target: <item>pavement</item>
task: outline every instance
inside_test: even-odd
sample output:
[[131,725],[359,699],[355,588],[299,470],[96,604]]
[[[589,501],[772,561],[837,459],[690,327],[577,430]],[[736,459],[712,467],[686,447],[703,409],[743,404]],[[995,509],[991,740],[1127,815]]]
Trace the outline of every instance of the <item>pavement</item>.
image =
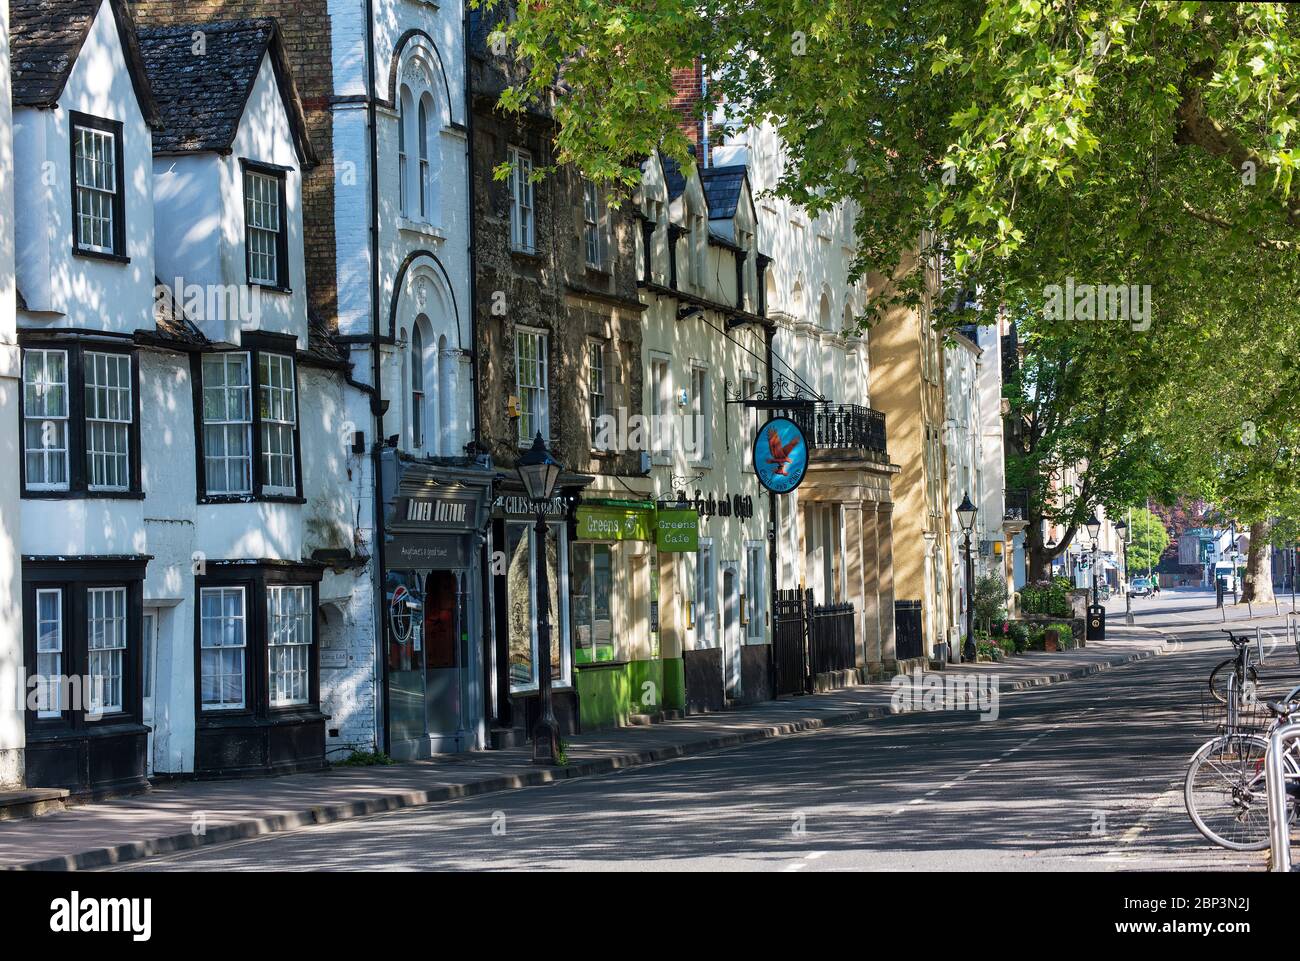
[[[147,868],[198,864],[187,859],[257,842],[321,839],[320,830],[387,825],[387,819],[417,815],[442,819],[453,805],[473,802],[495,813],[540,790],[581,783],[596,791],[609,775],[639,770],[642,788],[718,765],[756,763],[765,785],[775,750],[753,751],[762,744],[785,744],[816,771],[820,749],[853,751],[865,732],[892,731],[905,743],[883,745],[883,756],[893,763],[878,765],[874,775],[886,795],[910,789],[908,778],[892,789],[886,785],[888,769],[900,763],[912,770],[923,762],[900,748],[927,743],[938,718],[966,732],[980,754],[992,744],[1015,741],[1012,725],[982,723],[972,711],[896,715],[890,684],[873,684],[661,723],[567,738],[568,766],[559,769],[533,767],[526,748],[444,757],[415,763],[364,768],[334,768],[322,773],[227,781],[165,782],[147,794],[82,805],[38,818],[0,822],[0,869],[90,870],[121,865]],[[1001,698],[1037,696],[1051,716],[1046,734],[1069,728],[1052,699],[1043,698],[1044,689],[1077,690],[1139,662],[1150,661],[1167,650],[1165,635],[1140,624],[1131,628],[1112,626],[1107,640],[1068,652],[1024,654],[1000,663],[950,666],[943,676],[971,677],[995,686]],[[713,805],[732,792],[753,796],[734,776],[718,772],[718,788],[703,790],[704,804]],[[318,852],[299,867],[361,867]],[[288,856],[259,864],[288,868],[297,862]],[[956,740],[940,744],[969,755]],[[915,726],[899,734],[898,722],[905,719]],[[889,799],[873,801],[874,807],[890,807]],[[568,791],[563,797],[579,799],[582,791]]]

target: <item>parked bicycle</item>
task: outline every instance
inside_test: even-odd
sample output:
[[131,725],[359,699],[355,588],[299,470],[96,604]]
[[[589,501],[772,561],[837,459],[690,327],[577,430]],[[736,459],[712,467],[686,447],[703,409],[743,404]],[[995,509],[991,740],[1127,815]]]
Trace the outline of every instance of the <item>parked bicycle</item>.
[[1209,688],[1212,699],[1221,704],[1228,704],[1229,678],[1235,679],[1237,690],[1248,696],[1258,685],[1258,671],[1256,665],[1250,662],[1250,639],[1246,637],[1238,637],[1231,629],[1220,629],[1227,635],[1235,650],[1234,656],[1218,664],[1211,673],[1209,680]]
[[[1230,730],[1206,742],[1192,757],[1184,786],[1185,805],[1193,824],[1206,839],[1224,848],[1241,851],[1256,851],[1268,848],[1270,843],[1265,767],[1269,738],[1274,729],[1300,713],[1300,687],[1296,687],[1281,701],[1262,705],[1270,720],[1260,733]],[[1294,821],[1300,792],[1300,742],[1295,742],[1282,760],[1287,794],[1285,819],[1288,826]],[[1253,707],[1245,704],[1237,705],[1235,678],[1229,690],[1229,698],[1239,710],[1230,713],[1239,719],[1248,716]]]

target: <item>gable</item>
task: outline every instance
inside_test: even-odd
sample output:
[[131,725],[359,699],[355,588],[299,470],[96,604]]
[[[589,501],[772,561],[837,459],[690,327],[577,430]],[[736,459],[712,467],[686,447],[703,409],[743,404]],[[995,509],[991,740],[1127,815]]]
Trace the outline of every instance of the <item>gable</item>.
[[[290,126],[300,163],[308,165],[315,163],[315,153],[307,135],[305,119],[283,50],[276,21],[268,18],[141,28],[140,45],[149,78],[158,100],[163,129],[154,137],[154,153],[162,155],[198,152],[229,152],[266,56],[270,55],[278,89]],[[200,35],[205,49],[202,57],[193,55],[194,35]]]
[[49,108],[57,105],[92,27],[105,3],[110,8],[117,27],[116,31],[139,107],[147,123],[154,127],[158,126],[159,116],[140,51],[136,28],[123,0],[10,0],[10,43],[12,92],[15,105]]

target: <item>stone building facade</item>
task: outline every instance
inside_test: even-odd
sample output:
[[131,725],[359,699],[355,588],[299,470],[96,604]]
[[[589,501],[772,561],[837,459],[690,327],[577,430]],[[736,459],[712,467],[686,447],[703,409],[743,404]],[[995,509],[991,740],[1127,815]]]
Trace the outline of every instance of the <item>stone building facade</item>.
[[[565,470],[549,542],[553,673],[561,721],[570,729],[625,723],[632,708],[627,667],[636,633],[647,629],[649,579],[640,558],[650,528],[643,523],[651,492],[635,437],[627,437],[629,420],[642,406],[642,305],[637,296],[636,244],[640,221],[629,199],[588,182],[556,162],[552,148],[555,125],[542,104],[512,116],[497,109],[498,96],[511,78],[512,59],[494,54],[488,42],[490,24],[474,11],[470,16],[476,342],[481,442],[503,477],[491,527],[492,549],[503,554],[506,565],[495,574],[492,602],[496,660],[494,710],[499,739],[514,737],[536,709],[535,619],[537,603],[527,560],[535,546],[514,468],[520,454],[539,434]],[[508,179],[494,175],[504,165],[511,169]],[[545,168],[546,177],[534,181],[532,173]]]

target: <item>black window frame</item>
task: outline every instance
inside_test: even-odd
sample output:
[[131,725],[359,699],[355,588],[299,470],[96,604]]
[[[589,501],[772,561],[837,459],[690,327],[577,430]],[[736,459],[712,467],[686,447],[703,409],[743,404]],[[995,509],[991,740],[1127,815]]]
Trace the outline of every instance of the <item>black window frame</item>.
[[[249,561],[209,563],[205,572],[194,578],[194,715],[199,726],[206,728],[241,727],[268,721],[320,718],[320,583],[323,572],[318,566],[289,563]],[[244,668],[244,706],[240,708],[204,708],[202,701],[202,590],[216,588],[243,588],[245,625]],[[304,704],[272,706],[270,702],[268,613],[267,608],[268,588],[281,586],[310,588],[312,636],[308,649],[308,701]]]
[[[301,430],[301,389],[300,364],[294,336],[264,332],[244,332],[241,346],[224,349],[194,352],[190,356],[195,438],[196,472],[196,499],[198,504],[221,504],[258,502],[305,503],[303,492]],[[227,353],[246,354],[249,358],[249,379],[251,391],[251,493],[209,494],[207,490],[203,406],[203,358]],[[273,354],[288,357],[292,363],[294,376],[294,425],[293,434],[295,494],[267,492],[262,459],[261,416],[259,394],[261,385],[259,357],[263,354]]]
[[[130,341],[101,341],[88,338],[40,338],[19,332],[20,377],[18,410],[20,497],[24,499],[142,499],[144,495],[141,467],[141,412],[139,351]],[[89,484],[89,469],[86,459],[85,353],[125,354],[131,361],[132,421],[128,431],[129,446],[129,485],[126,491],[92,489]],[[67,439],[68,453],[68,488],[64,490],[29,490],[27,484],[25,448],[25,375],[27,350],[50,350],[65,351],[67,355],[68,397]]]
[[[240,179],[241,214],[244,225],[243,238],[245,257],[245,284],[278,293],[292,293],[288,276],[288,257],[287,176],[291,168],[240,157],[241,174]],[[247,214],[247,176],[250,172],[277,181],[278,187],[279,226],[276,244],[276,282],[272,283],[252,279],[251,262],[250,227]]]
[[[56,740],[63,737],[121,730],[121,725],[143,726],[143,648],[144,582],[148,556],[98,557],[23,557],[22,561],[23,651],[26,676],[23,690],[25,727],[30,740]],[[88,719],[85,710],[75,710],[67,704],[57,717],[41,718],[25,704],[32,690],[25,681],[36,675],[37,590],[60,589],[63,636],[61,675],[87,677],[89,664],[87,617],[87,591],[92,588],[126,588],[127,603],[127,646],[123,661],[123,710]]]
[[[126,210],[124,144],[123,136],[124,126],[122,122],[69,110],[69,168],[72,253],[76,256],[104,260],[121,264],[131,263],[126,251]],[[113,205],[113,248],[110,253],[81,247],[77,199],[77,151],[79,139],[77,132],[79,127],[112,134],[114,138],[114,154],[116,189]]]

